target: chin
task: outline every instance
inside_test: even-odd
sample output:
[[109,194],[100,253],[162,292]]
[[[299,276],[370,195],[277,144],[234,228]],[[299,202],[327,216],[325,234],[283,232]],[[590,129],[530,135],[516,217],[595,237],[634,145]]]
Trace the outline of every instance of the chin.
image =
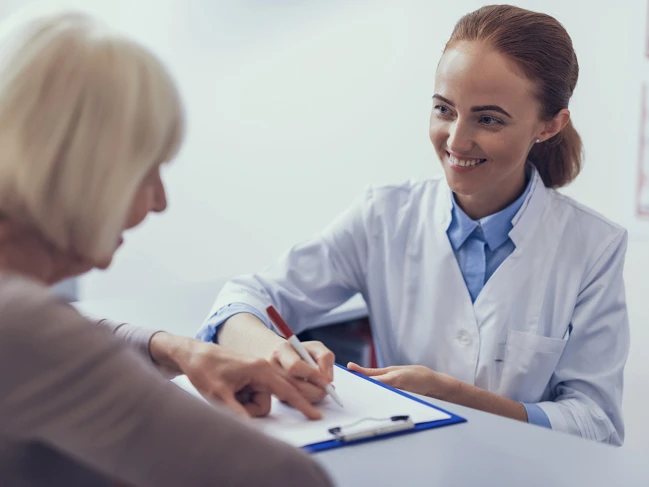
[[103,259],[95,264],[94,268],[101,270],[105,270],[111,265],[112,261],[112,256],[108,258]]
[[462,195],[470,195],[479,191],[481,185],[479,181],[472,181],[471,178],[467,178],[466,176],[454,173],[451,169],[445,166],[444,169],[444,173],[447,184],[454,193]]
[[466,197],[476,194],[480,189],[466,184],[453,184],[447,180],[448,185],[452,192],[455,194]]
[[109,255],[100,258],[92,263],[91,269],[106,270],[111,264],[114,256],[114,252]]
[[100,270],[106,270],[111,264],[115,254],[117,252],[124,242],[123,238],[120,234],[120,236],[114,250],[110,255],[103,257],[98,261],[97,261],[93,267]]

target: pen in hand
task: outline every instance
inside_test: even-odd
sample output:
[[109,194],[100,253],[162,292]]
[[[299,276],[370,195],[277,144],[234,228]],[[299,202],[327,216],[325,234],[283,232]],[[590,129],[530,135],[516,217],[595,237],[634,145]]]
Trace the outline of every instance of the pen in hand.
[[[309,353],[304,347],[285,322],[274,307],[271,305],[266,310],[268,315],[275,326],[278,330],[286,339],[301,358],[314,368],[319,368]],[[332,384],[328,384],[325,388],[326,391],[339,406],[344,407]]]

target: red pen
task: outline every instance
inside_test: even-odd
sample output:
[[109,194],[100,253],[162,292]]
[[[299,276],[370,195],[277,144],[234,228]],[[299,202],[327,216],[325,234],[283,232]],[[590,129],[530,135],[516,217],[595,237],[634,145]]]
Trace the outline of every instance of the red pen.
[[[301,358],[313,367],[318,368],[318,366],[311,356],[291,330],[290,328],[279,314],[275,308],[271,305],[266,310],[271,320],[280,333],[284,336]],[[332,384],[328,384],[325,389],[335,402],[341,407],[344,407]]]

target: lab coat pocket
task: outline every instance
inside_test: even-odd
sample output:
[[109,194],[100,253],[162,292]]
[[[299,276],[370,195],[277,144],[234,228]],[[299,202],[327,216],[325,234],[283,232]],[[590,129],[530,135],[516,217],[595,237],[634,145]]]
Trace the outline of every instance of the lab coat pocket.
[[500,394],[511,399],[523,402],[539,402],[556,368],[568,340],[569,332],[562,338],[553,338],[510,329],[507,334],[507,340],[504,345],[502,363],[502,372],[499,389]]

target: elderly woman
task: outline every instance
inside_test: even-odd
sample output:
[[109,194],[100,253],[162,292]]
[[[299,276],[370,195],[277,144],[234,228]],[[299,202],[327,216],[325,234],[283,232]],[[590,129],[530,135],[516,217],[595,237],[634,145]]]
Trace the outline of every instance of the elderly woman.
[[207,486],[211,485],[328,486],[328,479],[307,455],[255,432],[224,409],[193,398],[169,382],[164,375],[184,372],[205,395],[221,401],[243,415],[267,415],[273,393],[315,420],[320,414],[267,362],[223,351],[216,345],[108,322],[91,323],[48,291],[50,284],[95,268],[106,268],[122,241],[122,232],[140,224],[149,212],[162,212],[167,205],[159,165],[173,158],[181,142],[183,127],[181,103],[173,83],[160,62],[143,47],[109,32],[82,14],[45,16],[5,28],[0,55],[0,485],[111,485],[120,481],[132,486]]

